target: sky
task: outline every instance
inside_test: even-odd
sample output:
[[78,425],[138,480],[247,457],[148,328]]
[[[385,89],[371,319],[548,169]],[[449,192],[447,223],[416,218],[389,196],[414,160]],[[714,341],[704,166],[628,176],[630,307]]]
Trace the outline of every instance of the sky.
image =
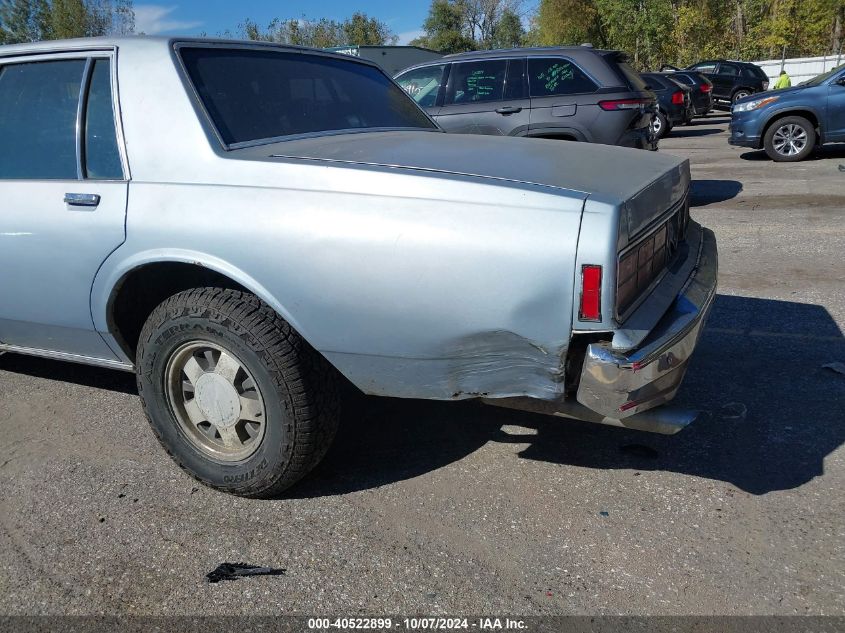
[[303,17],[317,19],[324,17],[341,20],[358,10],[382,21],[399,37],[399,44],[405,44],[422,34],[421,26],[427,16],[430,0],[358,0],[353,2],[340,0],[287,0],[282,2],[269,0],[181,0],[151,3],[135,0],[136,31],[148,34],[195,35],[204,32],[212,37],[228,29],[235,33],[238,25],[248,17],[264,28],[275,18],[298,18]]
[[298,18],[302,17],[318,19],[324,17],[342,20],[358,9],[385,22],[392,31],[398,35],[400,44],[405,44],[421,34],[421,26],[427,14],[429,5],[429,0],[360,0],[353,2],[338,0],[315,0],[307,1],[289,0],[281,2],[268,0],[179,0],[174,2],[147,3],[134,0],[136,31],[148,34],[195,35],[205,31],[211,37],[227,29],[234,31],[248,17],[264,28],[275,18]]

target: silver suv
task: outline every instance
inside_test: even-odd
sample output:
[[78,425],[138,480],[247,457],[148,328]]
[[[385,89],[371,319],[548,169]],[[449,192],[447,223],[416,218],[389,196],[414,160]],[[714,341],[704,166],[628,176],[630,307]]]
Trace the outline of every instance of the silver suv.
[[564,139],[656,150],[657,140],[650,129],[656,110],[656,98],[636,72],[629,66],[623,53],[580,46],[483,51],[452,55],[407,69],[396,77],[397,82],[448,132]]

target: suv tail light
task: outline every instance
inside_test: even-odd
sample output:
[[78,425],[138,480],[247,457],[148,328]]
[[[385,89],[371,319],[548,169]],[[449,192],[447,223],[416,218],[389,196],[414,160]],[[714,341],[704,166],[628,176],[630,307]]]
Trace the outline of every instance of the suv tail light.
[[711,92],[712,90],[712,85],[710,84],[702,84],[700,87],[701,92],[706,94]]
[[762,81],[763,91],[767,91],[769,87],[769,81]]
[[604,110],[609,111],[632,110],[643,108],[651,104],[651,101],[647,99],[620,99],[618,100],[609,100],[601,101],[597,104]]
[[601,321],[601,293],[602,267],[597,265],[584,265],[582,268],[582,287],[579,311],[579,320],[586,321]]
[[672,104],[677,105],[684,105],[684,91],[676,91],[672,96]]

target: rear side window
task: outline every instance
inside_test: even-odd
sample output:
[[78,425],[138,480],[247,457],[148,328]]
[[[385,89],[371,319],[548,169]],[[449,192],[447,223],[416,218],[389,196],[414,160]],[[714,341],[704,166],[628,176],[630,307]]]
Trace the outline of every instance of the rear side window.
[[437,129],[405,92],[375,66],[331,56],[283,51],[220,47],[211,48],[186,46],[178,49],[190,79],[224,144],[231,145],[274,139],[292,135],[357,129],[398,128]]
[[461,63],[454,64],[452,68],[449,93],[447,97],[447,104],[460,104],[501,100],[503,98],[505,79],[507,67],[507,60],[492,60]]
[[765,72],[761,68],[754,66],[745,66],[742,68],[743,76],[748,77],[761,78],[759,79],[768,80],[768,77]]
[[691,77],[687,75],[683,74],[673,74],[671,78],[688,85],[695,85],[695,83]]
[[431,107],[435,105],[437,97],[442,81],[446,65],[440,64],[409,71],[397,77],[397,82],[421,107]]
[[731,64],[723,64],[725,63],[719,65],[719,74],[723,75],[734,76],[739,76],[740,74],[739,68],[735,65]]
[[0,67],[0,179],[25,179],[64,180],[77,179],[76,124],[80,90],[86,61],[81,59],[16,64]]
[[581,94],[595,92],[598,88],[597,84],[591,79],[577,66],[569,60],[558,58],[528,58],[528,64],[529,84],[531,97],[541,97],[559,95]]
[[716,66],[716,62],[707,62],[699,64],[692,67],[695,70],[705,73],[715,73]]
[[110,74],[110,62],[106,59],[97,59],[94,64],[88,91],[85,133],[84,153],[87,179],[119,180],[123,178],[123,171],[117,142]]

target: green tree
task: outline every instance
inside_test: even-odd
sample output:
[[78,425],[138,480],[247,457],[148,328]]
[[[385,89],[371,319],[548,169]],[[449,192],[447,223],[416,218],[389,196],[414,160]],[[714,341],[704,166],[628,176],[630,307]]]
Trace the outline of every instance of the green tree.
[[342,22],[325,18],[311,20],[304,17],[300,19],[274,19],[264,31],[254,20],[247,19],[238,26],[239,35],[246,39],[322,48],[341,46],[346,44],[357,45],[380,45],[396,43],[397,37],[386,24],[361,12],[357,12]]
[[490,43],[492,48],[508,48],[521,46],[524,43],[526,34],[520,18],[514,11],[507,9],[503,12],[494,26]]
[[466,34],[462,9],[454,2],[447,0],[433,0],[428,15],[422,27],[426,34],[410,43],[418,45],[448,54],[471,50],[476,47],[473,38]]
[[595,0],[608,42],[613,48],[619,48],[629,53],[635,66],[640,69],[654,69],[666,61],[674,58],[676,53],[672,36],[674,21],[674,7],[671,0]]
[[345,37],[345,44],[362,46],[367,45],[376,45],[395,44],[398,38],[389,28],[386,24],[373,17],[368,17],[366,13],[356,12],[350,18],[344,21],[342,29]]
[[0,41],[7,43],[113,34],[127,34],[134,32],[134,12],[132,0],[0,0]]
[[10,44],[32,41],[37,38],[34,21],[33,6],[31,0],[4,0],[0,6],[0,24],[2,28],[3,43]]
[[539,5],[532,32],[532,43],[543,46],[568,45],[574,45],[588,42],[598,45],[605,45],[605,39],[599,13],[593,0],[541,0]]

